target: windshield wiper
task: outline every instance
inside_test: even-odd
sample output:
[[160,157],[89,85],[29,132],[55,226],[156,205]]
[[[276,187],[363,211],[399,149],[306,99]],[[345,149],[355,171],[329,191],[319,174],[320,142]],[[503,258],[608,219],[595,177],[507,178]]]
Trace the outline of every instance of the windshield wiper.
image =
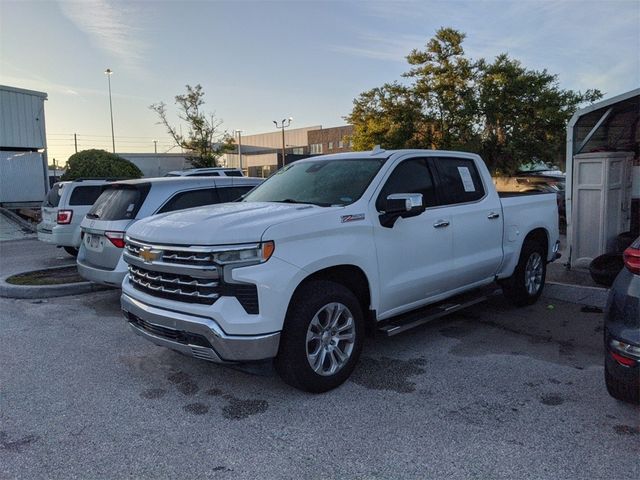
[[98,215],[94,213],[87,213],[86,216],[87,218],[91,218],[95,219],[99,218],[99,215]]
[[309,204],[324,207],[332,206],[331,205],[330,203],[315,202],[305,201],[301,201],[289,198],[285,199],[274,201],[277,203],[282,203],[303,204]]

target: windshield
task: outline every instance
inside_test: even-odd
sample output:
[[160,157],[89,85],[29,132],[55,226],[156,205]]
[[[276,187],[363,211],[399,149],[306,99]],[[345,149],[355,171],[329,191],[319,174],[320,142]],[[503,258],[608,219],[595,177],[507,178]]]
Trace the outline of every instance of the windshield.
[[360,198],[381,167],[385,159],[345,159],[343,160],[309,160],[293,163],[278,171],[261,185],[250,192],[242,201],[247,202],[276,202],[313,204],[323,206],[344,206],[354,202]]

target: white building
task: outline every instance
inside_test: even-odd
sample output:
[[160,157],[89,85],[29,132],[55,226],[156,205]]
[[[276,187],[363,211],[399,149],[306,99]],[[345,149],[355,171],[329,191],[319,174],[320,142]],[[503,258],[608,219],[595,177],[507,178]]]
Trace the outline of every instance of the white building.
[[47,154],[44,103],[47,98],[47,93],[0,85],[0,205],[11,207],[40,205],[48,190]]

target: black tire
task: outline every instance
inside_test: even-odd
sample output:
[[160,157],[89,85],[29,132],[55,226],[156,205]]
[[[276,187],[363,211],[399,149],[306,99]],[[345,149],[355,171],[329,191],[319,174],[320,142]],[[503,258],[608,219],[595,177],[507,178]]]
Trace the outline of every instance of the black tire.
[[79,250],[76,248],[72,247],[64,246],[64,250],[70,255],[74,257],[77,257]]
[[[341,385],[351,374],[359,358],[362,348],[364,333],[364,321],[360,303],[352,291],[341,285],[330,281],[316,280],[307,283],[300,287],[294,296],[289,307],[281,336],[278,355],[275,360],[275,367],[279,374],[286,383],[301,390],[314,393],[325,392]],[[353,319],[353,326],[354,340],[346,343],[352,345],[350,355],[342,367],[333,374],[323,375],[315,372],[307,355],[308,346],[307,333],[314,318],[326,307],[333,303],[340,303],[350,311],[351,315],[345,314],[345,324],[347,316]]]
[[624,266],[622,254],[615,253],[613,254],[604,254],[593,259],[589,266],[589,271],[594,282],[607,287],[611,287],[617,276]]
[[614,398],[621,401],[636,404],[640,404],[640,386],[637,378],[633,381],[626,380],[617,375],[611,370],[616,368],[610,366],[610,361],[605,361],[605,382],[608,393]]
[[[500,282],[505,297],[516,306],[524,306],[534,304],[538,299],[542,293],[545,284],[547,263],[546,258],[547,253],[544,247],[538,242],[534,240],[527,240],[523,246],[518,263],[512,276]],[[540,275],[536,277],[540,282],[538,287],[533,293],[527,288],[527,284],[525,276],[527,271],[527,264],[534,259],[539,257],[541,270]]]

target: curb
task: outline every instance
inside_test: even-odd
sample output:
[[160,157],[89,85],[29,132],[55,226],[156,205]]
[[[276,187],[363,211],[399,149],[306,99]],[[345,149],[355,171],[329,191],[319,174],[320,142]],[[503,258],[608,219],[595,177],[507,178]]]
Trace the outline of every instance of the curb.
[[605,308],[609,292],[606,288],[583,286],[554,282],[547,282],[542,295],[549,298],[577,304],[593,306],[603,309]]
[[[0,297],[22,299],[35,299],[67,296],[107,290],[116,288],[97,284],[88,281],[84,282],[69,283],[65,284],[31,286],[10,284],[6,282],[7,278],[30,272],[23,272],[21,273],[14,273],[0,278]],[[41,270],[55,270],[69,267],[71,265],[64,265]]]
[[37,233],[37,227],[31,223],[25,220],[16,214],[12,212],[7,209],[0,207],[0,213],[2,214],[16,223],[18,223],[21,228],[26,229],[33,233]]

